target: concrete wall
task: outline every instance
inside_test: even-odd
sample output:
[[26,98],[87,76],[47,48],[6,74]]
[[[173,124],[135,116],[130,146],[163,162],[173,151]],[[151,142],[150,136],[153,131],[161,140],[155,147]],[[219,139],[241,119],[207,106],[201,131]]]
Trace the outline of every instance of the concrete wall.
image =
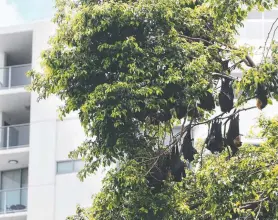
[[[88,207],[91,203],[91,198],[92,194],[98,192],[101,186],[101,180],[104,174],[100,171],[95,175],[85,180],[82,184],[75,174],[77,173],[56,175],[56,161],[67,160],[69,152],[75,149],[83,141],[85,137],[75,112],[61,122],[58,118],[57,108],[61,103],[55,96],[37,103],[37,94],[32,93],[31,98],[31,115],[30,142],[29,165],[29,181],[28,204],[28,220],[63,220],[68,216],[74,214],[76,205],[80,204]],[[43,49],[47,47],[48,36],[53,32],[54,26],[47,23],[34,25],[33,42],[33,69],[41,70],[39,63],[40,61],[39,57]]]
[[[32,93],[31,98],[30,137],[29,170],[29,180],[28,203],[28,220],[34,220],[38,219],[42,220],[55,219],[54,213],[55,183],[55,166],[56,120],[56,107],[55,100],[51,98],[45,101],[38,103],[36,94]],[[47,48],[47,42],[50,34],[53,30],[52,26],[46,23],[42,25],[35,25],[33,30],[33,47],[32,54],[33,52],[32,64],[34,69],[40,70],[40,60],[39,58],[42,50]]]

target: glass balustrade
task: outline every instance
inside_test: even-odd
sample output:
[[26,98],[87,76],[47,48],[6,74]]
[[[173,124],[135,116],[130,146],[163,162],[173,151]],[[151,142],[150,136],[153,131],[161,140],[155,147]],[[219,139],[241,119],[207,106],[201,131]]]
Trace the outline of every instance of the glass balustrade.
[[22,188],[18,189],[4,190],[0,191],[0,214],[12,213],[17,212],[22,212],[27,210],[27,203],[28,189],[26,188]]
[[24,64],[26,65],[22,65],[12,66],[0,68],[0,89],[7,89],[15,87],[21,87],[30,84],[31,80],[30,78],[26,76],[26,74],[30,69],[31,71],[31,64]]
[[27,147],[25,146],[29,145],[29,135],[30,125],[28,124],[22,124],[20,125],[16,125],[1,127],[0,130],[0,150],[8,149],[12,148]]

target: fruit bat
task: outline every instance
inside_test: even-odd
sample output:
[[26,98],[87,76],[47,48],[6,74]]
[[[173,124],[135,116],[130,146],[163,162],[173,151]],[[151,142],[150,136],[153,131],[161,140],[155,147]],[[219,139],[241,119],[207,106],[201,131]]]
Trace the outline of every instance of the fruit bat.
[[163,92],[164,93],[163,97],[164,95],[165,99],[169,99],[171,97],[176,95],[180,92],[182,91],[182,86],[178,84],[172,83],[170,83],[166,85]]
[[257,88],[255,93],[257,98],[257,104],[256,102],[258,109],[262,110],[265,106],[266,108],[267,102],[267,92],[264,85],[260,84],[258,84]]
[[169,109],[163,109],[159,111],[157,119],[161,122],[165,122],[170,120],[172,117],[172,116]]
[[197,150],[193,147],[191,136],[191,131],[189,128],[183,140],[182,146],[182,150],[184,158],[185,159],[189,161],[190,162],[194,160],[194,155],[197,154]]
[[158,163],[154,166],[152,168],[146,178],[148,181],[148,185],[156,190],[160,190],[163,184],[163,181],[166,180],[169,175],[171,163],[170,153],[161,156],[157,162]]
[[175,106],[175,108],[176,114],[178,119],[182,119],[182,118],[186,117],[187,113],[187,107],[185,105],[181,105],[179,104]]
[[163,181],[167,179],[170,175],[172,176],[174,181],[179,182],[181,181],[184,176],[185,178],[185,166],[184,162],[180,159],[180,155],[178,146],[177,145],[172,147],[171,153],[168,153],[164,155],[160,156],[159,160],[158,160],[156,165],[152,168],[150,172],[147,176],[146,178],[148,181],[148,185],[158,191],[160,190],[163,184]]
[[207,91],[204,96],[203,95],[200,99],[200,103],[197,105],[201,108],[205,110],[210,111],[214,109],[215,107],[214,99],[212,93],[211,93]]
[[222,123],[217,121],[213,121],[212,124],[211,128],[205,143],[208,150],[209,150],[213,153],[218,152],[222,152],[224,148],[223,145],[222,128]]
[[222,112],[229,112],[232,108],[233,110],[233,105],[234,105],[233,101],[234,99],[234,95],[232,85],[232,80],[230,79],[224,78],[226,79],[222,79],[221,90],[219,94],[219,104]]
[[178,145],[172,147],[171,158],[171,172],[174,181],[179,182],[181,181],[184,176],[185,178],[185,166],[184,162],[180,159],[179,148],[178,150]]
[[172,116],[169,109],[166,110],[162,109],[156,112],[151,112],[150,115],[150,123],[155,125],[159,125],[160,122],[164,122],[169,121],[172,117]]
[[237,115],[231,118],[229,128],[227,133],[226,144],[229,145],[234,155],[238,150],[238,149],[242,144],[240,136],[239,127],[239,116],[237,113]]

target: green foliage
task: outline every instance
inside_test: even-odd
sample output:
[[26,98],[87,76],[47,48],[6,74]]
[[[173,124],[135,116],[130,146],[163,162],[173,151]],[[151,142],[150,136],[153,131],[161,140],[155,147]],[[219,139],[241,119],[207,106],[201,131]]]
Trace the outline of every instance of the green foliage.
[[[32,71],[28,74],[33,77],[32,90],[38,92],[41,100],[53,94],[59,97],[65,104],[60,108],[61,118],[73,111],[78,111],[80,120],[88,138],[78,149],[69,155],[73,158],[81,157],[86,162],[85,167],[79,174],[81,179],[94,172],[101,166],[109,166],[117,161],[121,163],[120,169],[110,171],[103,183],[103,189],[95,198],[93,207],[88,210],[78,208],[77,219],[229,219],[238,217],[261,215],[265,218],[276,219],[276,136],[264,128],[268,141],[263,148],[245,147],[229,161],[225,152],[205,159],[202,169],[195,172],[187,171],[187,177],[180,183],[176,183],[170,173],[159,187],[151,187],[148,178],[157,164],[165,162],[171,148],[165,143],[165,136],[171,136],[173,145],[179,144],[184,133],[180,137],[172,135],[173,127],[182,120],[197,124],[205,122],[213,112],[199,105],[202,99],[206,99],[207,94],[217,97],[219,93],[217,86],[221,77],[229,77],[231,69],[227,67],[227,63],[242,70],[244,75],[241,81],[234,83],[234,87],[243,92],[239,99],[237,106],[254,97],[258,84],[265,85],[268,98],[278,98],[277,59],[277,45],[273,42],[271,49],[271,56],[264,56],[261,63],[256,66],[251,65],[247,58],[252,54],[253,47],[238,46],[236,41],[237,29],[241,27],[249,11],[256,7],[263,11],[277,5],[278,1],[268,0],[178,0],[57,0],[57,11],[54,20],[57,26],[56,34],[50,41],[51,48],[43,52],[43,74]],[[263,128],[275,125],[262,119],[261,124]],[[255,201],[256,207],[247,209],[241,208]]]
[[[57,0],[57,11],[54,21],[58,26],[56,34],[50,41],[51,48],[42,54],[44,71],[43,75],[33,71],[29,73],[34,79],[31,89],[39,93],[40,98],[46,98],[53,94],[57,95],[64,103],[60,110],[61,117],[78,109],[81,122],[89,138],[77,151],[71,153],[71,158],[80,156],[86,160],[86,167],[80,176],[85,178],[87,174],[94,172],[101,165],[106,166],[125,157],[133,158],[139,152],[151,152],[156,151],[162,141],[165,132],[169,133],[179,117],[176,116],[181,109],[187,109],[187,114],[180,116],[197,121],[203,121],[210,116],[209,112],[197,107],[197,103],[208,91],[217,96],[215,72],[229,74],[228,70],[224,66],[225,59],[234,64],[245,57],[251,48],[235,47],[235,41],[236,29],[241,25],[249,10],[256,5],[261,4],[267,8],[271,5],[273,1],[248,1],[244,3],[249,7],[242,7],[241,1],[231,0],[227,5],[220,1],[165,0],[113,1]],[[241,98],[241,103],[255,93],[255,86],[261,81],[275,82],[272,87],[276,89],[276,81],[272,80],[275,76],[268,73],[273,73],[277,65],[269,63],[265,63],[261,66],[248,70],[241,83],[237,85],[239,89],[246,91]],[[91,137],[96,137],[93,142]],[[273,88],[268,92],[274,92]]]
[[172,182],[170,178],[165,183],[159,194],[147,185],[145,176],[148,171],[141,165],[133,161],[129,161],[125,163],[117,170],[111,170],[103,182],[103,189],[94,199],[92,207],[88,210],[92,216],[90,219],[103,219],[107,220],[111,219],[166,219],[182,219],[186,220],[197,219],[235,219],[241,217],[248,219],[254,219],[255,217],[268,220],[277,219],[278,215],[278,157],[277,159],[278,148],[277,141],[278,121],[277,118],[271,120],[261,119],[263,137],[267,139],[265,143],[260,147],[256,147],[247,145],[242,147],[236,156],[229,159],[226,152],[219,155],[213,155],[205,157],[203,167],[194,172],[187,170],[187,175],[181,183]]

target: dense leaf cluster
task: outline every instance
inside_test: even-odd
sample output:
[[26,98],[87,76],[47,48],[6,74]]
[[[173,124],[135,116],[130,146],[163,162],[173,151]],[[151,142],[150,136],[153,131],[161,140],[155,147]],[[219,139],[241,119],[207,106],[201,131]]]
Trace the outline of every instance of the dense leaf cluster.
[[241,217],[245,219],[261,219],[270,220],[278,218],[278,165],[277,152],[278,154],[277,142],[278,120],[276,118],[271,120],[260,119],[260,123],[262,128],[262,137],[266,138],[266,142],[259,147],[249,146],[250,145],[243,146],[236,156],[227,161],[227,153],[222,153],[219,155],[212,155],[205,158],[202,168],[195,171],[191,170],[187,170],[187,177],[180,183],[172,182],[171,179],[166,180],[163,189],[160,193],[155,192],[148,185],[145,176],[147,170],[138,163],[134,161],[130,161],[122,165],[120,169],[111,170],[104,181],[103,189],[95,198],[92,207],[86,211],[90,213],[90,217],[83,219],[103,219],[107,220],[112,219],[142,219],[146,220],[159,219],[179,219],[183,220],[202,219],[236,219]]
[[[259,214],[274,217],[276,213],[276,170],[271,168],[276,165],[276,144],[272,149],[269,144],[262,148],[245,148],[228,161],[224,147],[229,145],[233,153],[237,152],[240,145],[237,112],[240,105],[255,97],[258,99],[258,108],[262,110],[271,98],[278,98],[278,68],[277,47],[275,43],[264,51],[262,62],[255,65],[250,57],[252,53],[252,47],[236,45],[237,29],[241,26],[249,11],[256,7],[260,9],[269,9],[276,5],[278,1],[264,0],[131,0],[57,0],[57,11],[54,21],[57,25],[57,31],[50,41],[51,48],[42,54],[44,73],[29,72],[33,79],[32,90],[39,93],[39,98],[47,98],[53,94],[58,96],[65,104],[60,108],[62,117],[73,111],[78,111],[80,120],[88,138],[77,150],[71,153],[72,158],[82,157],[86,164],[80,174],[81,180],[101,166],[107,166],[116,161],[120,162],[120,169],[111,171],[104,181],[103,191],[96,197],[93,209],[87,213],[79,207],[80,219],[225,219]],[[197,151],[193,148],[190,132],[195,125],[212,122],[210,134],[206,141],[206,147],[213,152],[222,152],[219,157],[213,156],[207,159],[202,169],[195,173],[188,171],[185,179],[184,170],[188,161],[192,161]],[[222,132],[221,117],[212,120],[207,120],[219,105],[222,112],[221,116],[234,124],[234,132]],[[231,71],[236,68],[240,69],[244,75],[240,81],[231,76]],[[180,134],[174,136],[173,131],[174,125],[182,124]],[[245,207],[254,201],[256,206],[245,209]],[[235,95],[239,96],[238,102],[234,103]],[[232,115],[227,116],[232,109],[236,109]],[[276,143],[275,137],[268,138]]]
[[[115,1],[72,1],[58,0],[57,5],[57,13],[54,20],[58,26],[56,34],[50,41],[51,48],[43,53],[44,74],[29,73],[34,77],[32,89],[40,94],[40,98],[45,98],[52,94],[56,94],[66,104],[60,109],[63,116],[72,111],[78,110],[81,122],[89,137],[95,137],[95,142],[90,138],[73,155],[79,155],[87,159],[87,172],[92,172],[101,165],[108,165],[116,160],[126,157],[132,158],[138,151],[148,152],[152,153],[163,144],[162,139],[164,132],[171,132],[173,125],[180,119],[193,119],[197,121],[201,121],[208,117],[208,113],[214,109],[214,101],[218,104],[217,80],[212,73],[230,74],[229,66],[245,58],[250,48],[241,47],[235,48],[235,37],[237,28],[241,25],[248,12],[258,1],[245,2],[249,6],[243,10],[240,1],[234,1],[227,7],[219,1],[165,0]],[[249,87],[242,99],[254,95],[257,83],[267,77],[251,78],[250,74],[255,72],[259,75],[261,71],[252,69],[238,86],[241,90]],[[274,65],[261,67],[264,72],[266,68],[273,72]],[[213,105],[208,106],[205,101],[212,98]],[[220,17],[224,11],[229,21]],[[235,7],[236,11],[230,11],[229,7]],[[273,77],[267,76],[268,80],[272,82]]]

